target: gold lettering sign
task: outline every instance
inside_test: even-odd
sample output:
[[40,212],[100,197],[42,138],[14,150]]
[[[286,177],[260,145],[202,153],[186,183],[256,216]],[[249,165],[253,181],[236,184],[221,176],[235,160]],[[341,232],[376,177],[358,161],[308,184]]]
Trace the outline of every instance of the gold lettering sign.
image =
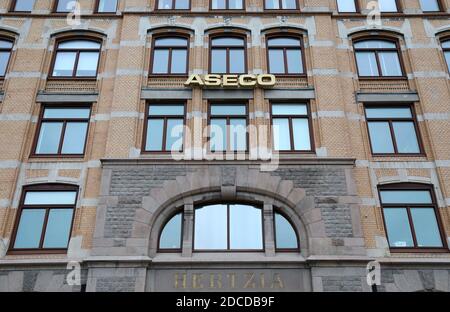
[[258,75],[250,74],[236,75],[230,74],[224,75],[210,74],[202,76],[196,74],[192,74],[187,80],[184,84],[187,87],[197,87],[204,88],[213,87],[236,88],[257,88],[255,87],[264,88],[268,88],[273,87],[276,83],[276,77],[271,74],[262,74]]

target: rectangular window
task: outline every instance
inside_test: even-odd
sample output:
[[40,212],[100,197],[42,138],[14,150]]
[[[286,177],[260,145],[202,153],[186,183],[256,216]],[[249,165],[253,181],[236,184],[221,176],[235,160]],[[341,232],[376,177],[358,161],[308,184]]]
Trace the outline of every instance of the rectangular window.
[[15,0],[13,3],[14,5],[12,9],[13,11],[18,12],[30,12],[33,10],[35,2],[35,0]]
[[423,12],[437,12],[441,11],[439,0],[420,0],[420,5]]
[[247,114],[247,105],[243,104],[210,104],[209,121],[209,138],[210,150],[214,152],[219,151],[243,152],[247,151],[248,140],[247,135],[247,125],[248,121]]
[[397,0],[378,0],[380,12],[398,12]]
[[183,147],[185,111],[185,104],[150,104],[148,107],[146,131],[144,138],[145,142],[144,152],[159,152],[182,151]]
[[38,132],[34,155],[41,156],[80,156],[84,155],[89,124],[90,112],[90,108],[86,107],[44,107],[38,128]]
[[356,1],[357,0],[337,0],[338,12],[345,13],[353,13],[357,12]]
[[431,190],[409,189],[406,187],[398,187],[398,189],[381,189],[380,193],[386,230],[390,247],[395,249],[410,248],[440,248],[444,247],[443,239],[440,228],[436,207],[431,194]]
[[447,66],[449,72],[450,74],[450,40],[447,38],[441,43],[443,51]]
[[77,196],[77,189],[74,187],[56,186],[50,187],[44,190],[41,186],[35,186],[26,190],[19,209],[18,218],[13,236],[12,251],[29,251],[38,250],[64,252],[67,248],[69,242]]
[[190,9],[190,0],[158,0],[158,9],[161,10],[186,10]]
[[272,104],[272,129],[273,147],[275,150],[284,151],[309,152],[312,150],[309,111],[307,104],[302,104],[286,103],[284,104]]
[[95,10],[99,13],[115,13],[117,9],[117,6],[118,0],[97,0],[97,10]]
[[268,10],[293,10],[297,9],[297,0],[265,0],[265,9]]
[[244,7],[244,0],[211,0],[211,9],[214,10],[242,10]]
[[72,0],[57,0],[56,10],[54,11],[59,12],[69,12],[73,11],[74,7],[73,6],[75,2]]
[[372,152],[374,155],[381,154],[421,154],[422,150],[420,144],[418,126],[411,107],[369,107],[365,108],[368,129]]

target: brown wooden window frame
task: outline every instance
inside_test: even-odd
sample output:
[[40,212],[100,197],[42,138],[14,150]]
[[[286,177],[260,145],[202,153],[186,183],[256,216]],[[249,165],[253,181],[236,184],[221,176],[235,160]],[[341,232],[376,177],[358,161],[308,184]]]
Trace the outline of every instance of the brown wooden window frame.
[[[366,37],[362,37],[354,40],[353,43],[355,61],[357,72],[359,79],[366,80],[406,80],[407,78],[404,64],[400,47],[398,40],[382,36],[370,36]],[[401,71],[401,75],[397,76],[384,76],[382,72],[381,62],[379,56],[379,52],[396,52],[399,62]],[[359,52],[371,52],[375,54],[375,59],[377,63],[378,76],[364,76],[360,75],[360,73],[356,55]],[[365,41],[372,41],[374,40],[384,41],[394,43],[396,47],[394,48],[356,48],[354,44]]]
[[[39,118],[32,147],[32,153],[29,157],[44,158],[81,158],[85,156],[88,139],[89,137],[90,119],[92,115],[92,106],[84,104],[78,104],[76,105],[72,104],[54,105],[44,104],[41,109]],[[84,146],[83,153],[79,154],[63,154],[62,151],[67,124],[72,122],[84,122],[87,124],[86,135]],[[58,153],[54,154],[40,154],[36,153],[37,146],[39,139],[41,131],[42,125],[44,122],[51,123],[63,123],[58,149]],[[78,109],[80,108],[89,109],[90,113],[88,118],[44,118],[44,113],[47,108],[70,109]]]
[[[208,64],[209,69],[209,73],[214,74],[226,75],[230,74],[234,74],[238,75],[248,73],[247,48],[247,39],[246,35],[240,34],[223,34],[217,35],[211,35],[209,39],[209,66]],[[220,49],[226,49],[226,72],[222,73],[217,73],[212,71],[213,57],[212,59],[213,50]],[[241,73],[230,72],[230,50],[243,50],[244,54],[244,71]],[[229,46],[223,45],[213,46],[213,40],[221,38],[237,38],[243,40],[243,47],[237,46]]]
[[[41,184],[37,185],[24,186],[22,191],[19,208],[17,212],[13,230],[9,247],[7,254],[15,254],[19,255],[24,254],[63,254],[67,253],[68,248],[43,248],[43,245],[47,228],[49,215],[50,211],[56,209],[73,209],[72,219],[69,231],[68,241],[68,245],[71,238],[75,216],[79,193],[79,187],[74,185],[62,184]],[[45,216],[41,232],[39,248],[14,248],[22,213],[25,209],[40,209],[45,210]],[[27,192],[40,192],[38,191],[47,192],[71,191],[75,192],[75,203],[70,205],[63,205],[59,204],[49,205],[25,205],[25,200]]]
[[[150,65],[149,76],[179,76],[184,77],[188,75],[189,69],[190,47],[190,36],[186,34],[174,33],[166,33],[161,35],[155,34],[152,39],[152,44],[150,60]],[[186,68],[184,73],[171,73],[172,57],[172,50],[186,50]],[[169,50],[169,54],[167,67],[168,67],[167,73],[153,73],[153,65],[155,62],[155,50]],[[186,40],[186,47],[176,46],[171,46],[167,45],[167,46],[156,47],[156,41],[160,39],[164,39],[166,38],[180,38]]]
[[[277,152],[282,153],[311,154],[315,153],[315,145],[313,131],[312,117],[310,103],[305,102],[285,101],[270,101],[270,116],[271,132],[273,133],[273,119],[276,118],[288,119],[289,123],[290,142],[291,150],[277,150]],[[295,149],[293,128],[292,119],[308,119],[309,134],[311,149],[309,150],[297,150]],[[273,106],[278,104],[289,104],[293,105],[298,104],[305,105],[307,109],[307,115],[275,115],[274,117],[273,110]],[[273,142],[273,135],[271,137],[272,141],[272,145],[274,149]]]
[[263,0],[263,6],[264,10],[269,11],[290,11],[299,10],[300,6],[299,5],[299,0],[294,0],[295,2],[296,7],[291,9],[289,9],[283,8],[283,0],[278,0],[279,2],[279,7],[278,9],[274,8],[267,8],[266,1],[269,1],[267,0]]
[[440,40],[443,53],[444,59],[445,64],[447,65],[447,70],[449,74],[450,72],[450,63],[447,59],[445,55],[447,53],[449,53],[450,55],[450,45],[448,48],[444,48],[443,45],[445,43],[446,43],[450,44],[450,36],[445,36],[447,37],[444,37]]
[[[102,0],[95,0],[95,3],[94,12],[98,14],[115,14],[117,11],[118,5],[120,0],[116,0],[116,7],[114,11],[99,11],[100,7],[100,1]],[[107,1],[109,0],[105,0]]]
[[189,5],[188,8],[184,9],[177,9],[176,6],[176,1],[178,0],[171,0],[172,2],[172,7],[169,9],[159,8],[159,4],[161,0],[156,0],[155,3],[155,11],[190,11],[192,6],[192,0],[187,0],[189,1]]
[[[272,73],[275,75],[281,77],[307,77],[307,73],[305,51],[305,49],[303,37],[304,36],[292,34],[270,34],[272,35],[267,35],[266,40],[266,53],[267,65],[268,73],[271,73],[270,66],[270,53],[269,55],[271,49],[276,50],[283,50],[283,57],[285,72],[283,73]],[[303,73],[287,73],[288,67],[288,61],[286,50],[296,50],[300,49],[301,54],[302,66]],[[299,48],[291,46],[282,46],[270,47],[269,42],[271,39],[275,39],[277,38],[291,38],[295,39],[300,40],[300,44]]]
[[[248,101],[238,101],[212,101],[208,103],[208,135],[207,139],[208,151],[210,153],[248,153],[249,149],[249,133],[248,129],[249,123],[249,105]],[[230,119],[246,119],[246,150],[231,150],[230,135]],[[227,145],[226,149],[222,150],[211,150],[211,119],[226,119],[227,133]],[[211,115],[211,105],[236,106],[245,106],[246,111],[245,115],[233,115],[229,114],[225,115]]]
[[[274,209],[273,214],[273,231],[274,235],[273,235],[275,250],[277,252],[300,252],[301,248],[299,236],[297,229],[292,221],[288,216],[288,215],[284,213],[278,209]],[[278,248],[277,245],[277,241],[276,237],[277,229],[275,217],[276,214],[278,214],[285,218],[292,228],[294,232],[296,237],[297,247],[295,248]]]
[[[397,184],[378,185],[378,194],[380,201],[383,223],[390,250],[397,253],[406,252],[449,252],[444,228],[439,211],[434,190],[432,185],[415,183],[395,183]],[[410,210],[413,208],[428,208],[434,211],[439,232],[442,244],[442,247],[423,247],[417,246],[417,240],[413,222]],[[413,241],[414,247],[394,247],[390,246],[389,241],[384,210],[390,208],[405,208],[407,212],[409,224]],[[383,203],[381,199],[381,191],[429,191],[432,200],[432,204],[425,204],[421,203],[417,204],[397,204]]]
[[[167,128],[168,120],[173,119],[183,119],[183,126],[186,127],[187,107],[187,103],[184,101],[172,101],[170,102],[150,102],[146,103],[144,131],[142,146],[142,154],[168,154],[172,152],[172,150],[166,150],[167,136]],[[162,149],[153,151],[146,149],[148,133],[148,124],[151,119],[164,119],[163,128]],[[161,115],[149,116],[149,110],[151,105],[174,106],[183,106],[184,110],[184,115]],[[183,130],[183,144],[181,150],[175,152],[182,152],[185,147],[185,138],[186,134]]]
[[232,11],[243,11],[246,9],[246,5],[245,0],[239,0],[242,1],[242,8],[238,9],[233,9],[229,8],[229,2],[232,0],[224,0],[225,2],[225,8],[221,8],[215,9],[213,7],[213,0],[209,0],[209,9],[212,11],[225,11],[223,10]]
[[[256,252],[260,253],[265,251],[265,237],[264,214],[264,210],[262,205],[244,201],[234,201],[220,202],[213,201],[215,202],[210,202],[201,204],[194,207],[194,212],[192,234],[192,252],[206,253],[211,252],[209,253],[226,252],[232,253],[247,252]],[[199,249],[195,248],[195,235],[196,213],[197,209],[209,206],[211,205],[222,205],[227,206],[227,249]],[[230,205],[242,205],[251,206],[257,209],[261,210],[262,249],[231,249],[230,228]]]
[[361,11],[359,0],[353,0],[355,4],[355,11],[353,12],[340,11],[339,8],[338,0],[336,0],[336,4],[337,12],[341,14],[351,14],[360,13]]
[[0,80],[4,80],[7,74],[11,63],[11,59],[14,47],[15,41],[14,39],[7,37],[0,36],[0,40],[2,41],[6,41],[11,43],[11,48],[0,48],[0,52],[5,52],[9,53],[9,56],[8,61],[5,68],[5,73],[4,75],[0,75]]
[[[101,39],[89,36],[75,36],[73,37],[62,38],[56,41],[55,46],[55,50],[53,54],[50,69],[49,78],[47,79],[54,80],[97,80],[100,65],[102,50],[102,41]],[[81,52],[89,52],[87,53],[98,52],[98,58],[96,72],[95,76],[77,76],[76,74],[78,67],[79,58]],[[54,69],[56,61],[59,52],[65,52],[76,53],[75,61],[73,67],[71,76],[54,76]],[[79,41],[88,41],[97,43],[101,46],[97,49],[59,49],[60,44],[72,41]]]
[[[182,251],[183,245],[184,224],[184,211],[182,210],[177,210],[177,211],[171,214],[165,221],[160,229],[158,236],[158,241],[157,252],[164,253],[177,253]],[[180,248],[162,248],[160,244],[161,242],[161,236],[164,230],[167,225],[172,219],[174,217],[178,215],[179,214],[181,215],[181,219],[180,240]]]
[[[36,0],[34,0],[33,6],[31,10],[28,11],[16,10],[17,1],[19,0],[12,0],[10,6],[9,10],[10,12],[21,13],[31,13],[33,10],[36,3]],[[28,1],[30,0],[25,0]]]

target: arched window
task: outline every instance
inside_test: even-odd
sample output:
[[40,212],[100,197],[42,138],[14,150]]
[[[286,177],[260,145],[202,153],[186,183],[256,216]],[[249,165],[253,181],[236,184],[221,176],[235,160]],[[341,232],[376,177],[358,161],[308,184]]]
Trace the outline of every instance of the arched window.
[[382,39],[366,39],[362,40],[359,40],[354,43],[355,54],[359,77],[402,77],[404,75],[400,58],[398,43],[394,41]]
[[222,37],[215,37],[211,39],[210,58],[210,73],[223,74],[238,74],[245,73],[247,69],[245,40],[243,37],[229,36],[225,37],[221,36]]
[[180,74],[187,74],[188,70],[188,45],[189,43],[188,38],[177,36],[166,36],[162,37],[156,37],[153,42],[153,50],[151,64],[151,74],[163,74],[167,75]]
[[183,213],[179,212],[169,219],[169,220],[164,226],[161,232],[159,240],[159,250],[170,251],[180,251],[182,242],[182,235]]
[[71,232],[78,191],[78,187],[69,185],[41,185],[29,186],[24,188],[16,221],[10,248],[10,252],[65,252],[67,249]]
[[84,78],[93,78],[97,76],[101,44],[97,41],[84,39],[75,39],[71,40],[65,40],[57,43],[57,46],[54,58],[51,77],[61,77]]
[[448,38],[444,40],[443,39],[442,43],[441,43],[444,55],[447,65],[448,70],[450,73],[450,38]]
[[294,228],[288,219],[278,212],[274,212],[274,218],[275,240],[275,246],[277,251],[297,251],[299,248],[298,237],[296,232]]
[[440,218],[432,186],[428,185],[408,183],[398,184],[380,186],[379,189],[380,200],[383,213],[386,232],[390,248],[394,251],[409,249],[412,251],[419,249],[441,249],[446,247],[446,243]]
[[268,62],[269,73],[275,74],[294,75],[301,75],[305,73],[303,57],[303,45],[301,37],[272,37],[267,40]]
[[5,77],[6,73],[9,63],[12,51],[13,46],[13,42],[11,40],[0,38],[0,78],[1,78]]

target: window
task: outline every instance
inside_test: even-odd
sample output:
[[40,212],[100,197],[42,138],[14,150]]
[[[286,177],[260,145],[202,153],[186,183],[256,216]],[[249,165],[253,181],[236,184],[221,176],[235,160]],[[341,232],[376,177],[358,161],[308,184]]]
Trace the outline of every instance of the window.
[[58,12],[72,12],[74,9],[74,3],[76,3],[72,0],[56,0],[56,4],[55,11]]
[[263,250],[263,244],[262,208],[240,204],[218,204],[200,207],[195,209],[194,236],[194,250]]
[[235,151],[243,152],[247,150],[248,139],[247,136],[247,105],[241,104],[211,104],[209,113],[210,133],[209,138],[210,150],[214,152],[219,151]]
[[216,37],[211,39],[210,60],[210,73],[225,74],[241,74],[246,72],[246,58],[245,39],[240,37]]
[[12,241],[10,249],[14,252],[38,251],[46,251],[63,252],[67,249],[71,231],[78,190],[77,187],[61,185],[49,185],[47,186],[31,186],[25,188],[19,209]]
[[35,2],[35,0],[13,0],[13,2],[12,11],[19,12],[30,12],[33,10]]
[[299,249],[298,238],[296,232],[294,228],[288,219],[278,212],[274,212],[274,218],[275,240],[275,247],[277,251],[296,251]]
[[373,39],[368,40],[356,41],[354,45],[358,72],[360,77],[403,77],[403,72],[399,54],[399,49],[397,43],[392,41]]
[[99,42],[88,40],[76,39],[78,40],[63,41],[57,44],[57,47],[53,64],[52,77],[90,78],[95,78],[97,75],[101,44]]
[[273,143],[273,149],[281,151],[311,151],[311,141],[310,122],[308,108],[307,104],[281,103],[279,104],[272,104],[272,121]]
[[264,4],[266,10],[293,10],[297,9],[297,0],[265,0]]
[[96,5],[96,9],[95,11],[99,13],[115,13],[117,9],[117,6],[118,0],[97,0]]
[[373,154],[418,154],[422,153],[421,144],[420,145],[418,126],[412,108],[413,107],[366,107],[365,109],[370,141]]
[[442,234],[438,210],[436,206],[432,189],[428,186],[416,184],[401,184],[397,185],[380,187],[380,197],[388,240],[390,247],[394,249],[417,248],[441,248],[445,247],[445,240]]
[[442,47],[445,59],[446,59],[447,66],[449,73],[450,71],[450,39],[448,39],[442,42]]
[[148,108],[146,129],[146,133],[144,138],[145,142],[145,146],[144,150],[147,152],[160,152],[181,151],[183,148],[183,136],[184,128],[185,108],[184,104],[150,104]]
[[181,212],[176,214],[166,223],[161,232],[159,240],[159,249],[168,251],[172,250],[173,251],[181,251],[182,236],[183,212],[182,214]]
[[183,37],[160,37],[154,39],[153,46],[153,53],[151,74],[187,74],[188,70],[188,39]]
[[398,8],[397,0],[378,0],[380,12],[397,12],[399,11]]
[[8,67],[12,51],[13,46],[13,42],[9,40],[0,38],[0,78],[4,78],[6,74]]
[[305,74],[302,50],[303,46],[301,38],[291,37],[275,37],[267,39],[268,53],[268,61],[269,73],[275,74],[296,75]]
[[423,12],[436,12],[441,11],[441,5],[439,0],[420,0],[420,5],[422,9]]
[[160,10],[189,10],[190,8],[190,0],[159,0],[157,1],[158,5],[157,8]]
[[214,10],[243,10],[244,8],[244,0],[211,0],[211,9]]
[[356,1],[358,0],[337,0],[337,2],[338,12],[345,13],[353,13],[357,12],[357,6]]
[[37,140],[35,144],[34,155],[45,156],[81,156],[84,154],[89,124],[90,112],[90,108],[86,107],[44,107],[40,120],[37,132]]

